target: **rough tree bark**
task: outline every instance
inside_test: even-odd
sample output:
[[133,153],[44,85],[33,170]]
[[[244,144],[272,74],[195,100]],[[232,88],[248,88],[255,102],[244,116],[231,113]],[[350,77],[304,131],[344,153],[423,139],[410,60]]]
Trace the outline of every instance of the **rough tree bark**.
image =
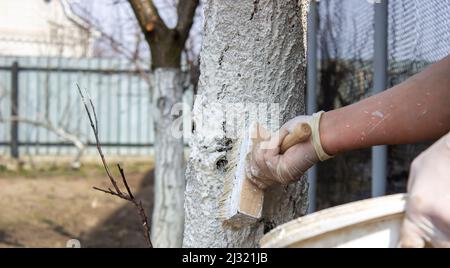
[[178,22],[174,29],[168,28],[161,19],[157,9],[154,5],[152,0],[128,0],[137,19],[151,51],[152,61],[152,85],[153,115],[155,134],[155,178],[154,195],[155,200],[152,219],[151,238],[154,247],[181,247],[183,238],[184,216],[184,200],[183,196],[185,187],[184,166],[185,168],[183,139],[172,137],[171,127],[173,120],[171,110],[174,104],[182,102],[182,79],[180,67],[181,54],[193,22],[195,12],[199,0],[180,0],[177,6]]
[[172,106],[182,101],[181,73],[180,69],[174,68],[158,68],[153,73],[153,77],[152,81],[153,85],[153,115],[155,134],[155,144],[154,148],[155,156],[155,162],[154,207],[152,221],[151,237],[153,244],[159,247],[180,247],[182,242],[182,237],[184,225],[184,191],[185,187],[184,172],[185,161],[184,160],[184,145],[182,139],[174,137],[171,132],[171,128],[173,121],[171,113]]
[[281,124],[296,115],[304,113],[306,35],[306,12],[308,7],[307,0],[296,1],[282,0],[236,1],[206,1],[204,9],[205,18],[203,46],[201,57],[199,91],[195,101],[193,114],[194,132],[191,141],[191,151],[186,175],[187,179],[185,199],[185,229],[183,247],[255,247],[263,234],[278,225],[305,213],[307,208],[307,185],[305,176],[296,184],[270,189],[265,195],[263,219],[253,226],[233,230],[223,226],[218,214],[219,210],[219,198],[222,192],[224,179],[224,165],[227,160],[230,141],[225,125],[233,124],[224,118],[224,110],[229,108],[231,103],[278,103],[281,113],[279,117]]

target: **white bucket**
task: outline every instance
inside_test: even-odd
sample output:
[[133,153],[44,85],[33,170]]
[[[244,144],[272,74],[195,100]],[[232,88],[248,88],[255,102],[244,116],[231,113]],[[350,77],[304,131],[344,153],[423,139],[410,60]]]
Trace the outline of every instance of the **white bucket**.
[[279,226],[268,233],[261,239],[260,246],[265,248],[270,247],[291,247],[295,248],[308,247],[350,247],[385,248],[397,247],[399,238],[401,225],[404,215],[406,194],[396,194],[354,202],[334,207],[304,216]]

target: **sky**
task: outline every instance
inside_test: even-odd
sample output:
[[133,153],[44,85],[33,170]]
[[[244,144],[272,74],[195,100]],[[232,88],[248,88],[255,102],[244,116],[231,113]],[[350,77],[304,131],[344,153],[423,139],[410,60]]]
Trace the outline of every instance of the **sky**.
[[[450,53],[450,33],[449,29],[450,7],[449,1],[437,0],[394,0],[389,2],[389,56],[394,59],[403,60],[413,58],[434,61],[442,58]],[[320,12],[321,16],[325,15],[327,2],[332,20],[333,29],[330,35],[319,41],[319,47],[334,45],[329,39],[333,36],[337,40],[336,58],[354,58],[371,59],[373,55],[373,6],[376,1],[360,0],[329,0],[329,1],[320,1]],[[140,31],[127,0],[69,0],[75,12],[83,17],[88,17],[99,28],[124,44],[125,49],[133,51],[136,46],[136,41]],[[201,46],[201,35],[203,24],[203,16],[201,8],[199,8],[187,44],[190,48],[190,57],[194,58],[199,54]],[[176,0],[154,0],[163,20],[170,27],[174,27],[177,21],[176,10]],[[110,44],[98,44],[99,52],[107,55],[111,53]],[[144,57],[148,56],[149,50],[144,41],[140,43],[140,54]],[[322,30],[326,27],[321,19]]]
[[[131,8],[126,0],[69,0],[74,12],[80,16],[90,21],[96,28],[112,37],[124,45],[123,50],[135,51],[137,40],[139,40],[138,35],[140,35],[140,55],[144,58],[148,57],[149,53],[149,49],[142,36]],[[191,58],[198,56],[201,46],[201,34],[203,22],[202,8],[197,8],[196,17],[190,33],[190,37],[186,44],[189,49],[189,53]],[[177,21],[176,8],[176,0],[155,0],[154,2],[159,11],[160,15],[168,27],[172,28],[175,27]],[[97,43],[97,54],[104,56],[121,56],[120,53],[115,53],[111,47],[110,41]]]

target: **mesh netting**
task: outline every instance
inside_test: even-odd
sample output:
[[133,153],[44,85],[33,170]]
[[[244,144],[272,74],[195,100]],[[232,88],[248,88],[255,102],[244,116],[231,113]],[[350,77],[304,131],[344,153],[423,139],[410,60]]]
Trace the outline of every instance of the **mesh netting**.
[[[319,44],[319,57],[321,61],[321,72],[330,69],[338,75],[334,84],[338,84],[338,90],[345,103],[333,103],[338,106],[360,99],[370,92],[372,84],[372,60],[374,56],[373,42],[374,28],[374,1],[360,0],[344,0],[340,1],[322,0],[319,4],[319,28],[318,32]],[[441,0],[391,0],[388,5],[388,45],[389,65],[388,70],[389,84],[393,85],[420,71],[427,65],[445,57],[450,53],[450,2]],[[330,62],[335,66],[329,67]]]
[[373,32],[374,34],[373,19],[373,7],[369,2],[358,0],[347,0],[345,1],[320,1],[319,8],[319,21],[318,40],[320,67],[319,77],[321,86],[319,102],[319,107],[328,110],[341,106],[345,106],[365,96],[372,85]]
[[388,7],[388,29],[389,81],[390,85],[394,85],[404,80],[410,76],[418,72],[428,65],[445,57],[450,53],[450,2],[439,0],[430,0],[426,1],[422,0],[398,0],[394,1],[390,1]]
[[[319,19],[318,39],[319,71],[319,94],[318,105],[319,109],[330,110],[353,103],[372,94],[373,80],[374,37],[374,8],[375,0],[320,0],[318,9]],[[430,64],[450,54],[450,2],[442,0],[390,0],[388,6],[388,87],[398,84],[421,70]],[[370,148],[339,156],[329,161],[320,164],[318,168],[317,205],[319,209],[370,196],[371,167],[370,162]],[[388,186],[387,193],[391,193],[404,191],[411,161],[429,144],[416,144],[414,145],[389,146],[388,165]]]

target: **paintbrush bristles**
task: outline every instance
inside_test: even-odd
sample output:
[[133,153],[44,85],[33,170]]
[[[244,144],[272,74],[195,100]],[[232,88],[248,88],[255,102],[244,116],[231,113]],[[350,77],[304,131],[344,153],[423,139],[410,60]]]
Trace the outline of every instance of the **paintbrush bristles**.
[[228,163],[227,163],[222,196],[219,201],[219,217],[223,220],[225,225],[240,227],[254,223],[261,217],[263,201],[263,191],[246,178],[245,167],[248,154],[252,151],[253,144],[257,141],[257,135],[253,135],[259,126],[254,124],[245,131],[240,139],[236,139],[228,155]]
[[230,213],[230,209],[229,204],[230,206],[231,193],[233,189],[236,174],[236,168],[239,156],[238,152],[242,142],[242,138],[238,138],[233,141],[231,145],[232,146],[231,150],[227,154],[227,163],[225,167],[225,174],[224,178],[223,191],[220,199],[219,200],[219,218],[224,221],[228,218]]

